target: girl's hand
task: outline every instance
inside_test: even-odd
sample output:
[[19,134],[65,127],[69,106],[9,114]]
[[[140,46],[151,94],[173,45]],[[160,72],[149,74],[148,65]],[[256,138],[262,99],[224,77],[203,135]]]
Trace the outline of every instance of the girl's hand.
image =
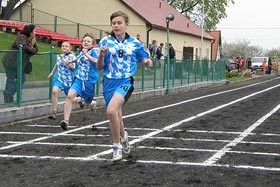
[[84,48],[83,47],[82,52],[85,54],[87,54],[88,50]]
[[153,65],[153,63],[151,59],[145,59],[147,58],[143,59],[143,64],[144,62],[145,66],[151,68]]
[[31,38],[31,44],[33,48],[36,42],[36,38],[34,37]]
[[105,53],[108,51],[108,47],[106,44],[104,47],[103,45],[100,49],[100,54],[98,54],[102,57],[104,57]]

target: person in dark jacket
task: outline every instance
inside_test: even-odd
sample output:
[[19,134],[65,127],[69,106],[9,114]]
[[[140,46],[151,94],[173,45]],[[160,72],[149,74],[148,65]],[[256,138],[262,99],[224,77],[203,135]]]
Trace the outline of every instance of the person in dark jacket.
[[[35,31],[35,25],[31,24],[28,25],[25,25],[23,29],[17,37],[9,50],[19,50],[20,44],[22,47],[22,52],[23,50],[22,59],[22,85],[25,81],[25,75],[24,71],[23,71],[28,61],[29,63],[30,61],[30,57],[38,52],[38,48],[36,44]],[[8,51],[2,60],[5,70],[7,79],[6,82],[5,90],[3,92],[4,98],[4,102],[6,103],[10,103],[14,102],[13,97],[14,95],[17,91],[17,58],[17,54],[19,54],[15,51]]]

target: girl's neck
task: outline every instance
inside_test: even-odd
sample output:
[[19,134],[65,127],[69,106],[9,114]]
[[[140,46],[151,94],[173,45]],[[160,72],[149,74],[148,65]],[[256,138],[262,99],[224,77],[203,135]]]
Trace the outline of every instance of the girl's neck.
[[120,34],[116,35],[115,35],[117,39],[124,39],[125,37],[125,33]]

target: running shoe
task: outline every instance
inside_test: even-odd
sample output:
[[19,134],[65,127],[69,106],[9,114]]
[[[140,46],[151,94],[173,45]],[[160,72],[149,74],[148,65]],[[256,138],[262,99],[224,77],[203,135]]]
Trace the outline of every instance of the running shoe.
[[126,154],[129,154],[130,152],[130,147],[128,139],[128,134],[125,130],[125,134],[124,138],[121,138],[122,151]]
[[96,113],[97,108],[96,105],[97,102],[93,100],[92,100],[91,104],[89,106],[90,111]]
[[69,122],[65,120],[62,120],[60,123],[60,125],[63,130],[67,130]]
[[122,160],[122,148],[118,146],[114,146],[113,149],[113,159],[112,157],[113,162],[117,161]]
[[85,102],[82,101],[78,102],[78,103],[81,109],[85,108],[84,107],[84,103]]
[[54,114],[50,114],[48,118],[52,120],[55,120],[56,119],[56,115]]
[[78,103],[81,109],[83,109],[85,104],[84,105],[83,99],[79,96],[77,97],[75,97],[73,102],[76,103]]

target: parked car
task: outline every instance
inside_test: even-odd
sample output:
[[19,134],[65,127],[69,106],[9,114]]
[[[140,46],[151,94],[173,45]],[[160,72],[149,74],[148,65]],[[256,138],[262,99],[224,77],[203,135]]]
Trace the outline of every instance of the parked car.
[[269,57],[253,57],[252,60],[251,69],[252,71],[257,70],[262,70],[262,63],[264,60],[265,58],[266,60],[266,64],[267,68],[268,66]]
[[232,59],[226,59],[226,70],[229,71],[236,70],[236,64],[234,60]]

